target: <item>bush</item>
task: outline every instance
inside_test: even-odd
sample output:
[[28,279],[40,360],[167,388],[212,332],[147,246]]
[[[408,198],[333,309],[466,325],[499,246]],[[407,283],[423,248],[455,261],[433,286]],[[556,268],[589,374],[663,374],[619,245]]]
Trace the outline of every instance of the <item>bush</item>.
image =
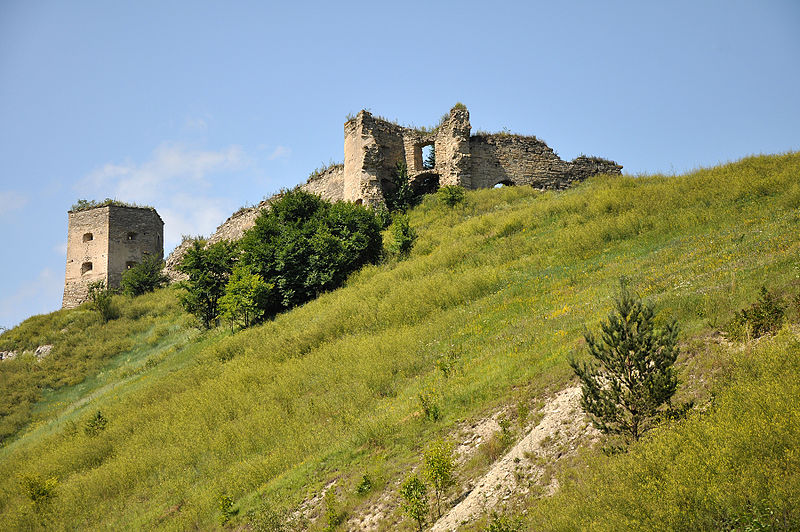
[[434,422],[439,420],[442,414],[434,393],[429,391],[425,391],[417,395],[425,417],[426,418]]
[[372,482],[369,476],[365,474],[356,489],[356,494],[363,495],[371,491],[372,487]]
[[677,376],[673,366],[678,354],[677,341],[678,329],[674,321],[661,331],[655,331],[653,320],[654,315],[652,307],[631,294],[623,279],[620,293],[614,302],[614,307],[606,322],[601,323],[602,335],[598,341],[589,331],[585,333],[589,353],[600,365],[595,366],[570,360],[571,366],[582,383],[582,408],[592,416],[593,423],[602,433],[621,435],[628,441],[638,440],[642,434],[653,427],[661,414],[661,407],[671,399],[677,388]]
[[237,324],[245,328],[260,320],[264,314],[264,302],[270,295],[270,291],[274,289],[274,285],[268,284],[258,275],[251,272],[251,267],[244,265],[239,265],[233,272],[225,288],[225,293],[220,299],[219,304],[222,315],[230,321],[232,328]]
[[398,162],[396,166],[395,174],[393,182],[393,188],[383,191],[384,199],[386,206],[390,212],[401,212],[405,213],[415,202],[416,196],[412,188],[408,178],[407,165],[403,162]]
[[427,517],[429,511],[427,493],[427,488],[423,482],[415,475],[406,480],[401,487],[400,494],[403,499],[402,507],[407,515],[416,521],[419,532],[423,530]]
[[248,511],[247,518],[249,529],[255,532],[287,532],[290,527],[286,524],[290,521],[285,512],[276,511],[269,503],[264,502],[255,510]]
[[339,525],[343,523],[346,517],[346,513],[339,510],[338,503],[335,493],[335,489],[332,485],[326,492],[324,497],[325,505],[325,514],[326,526],[324,530],[327,532],[333,532]]
[[26,475],[21,478],[22,486],[25,492],[37,510],[50,501],[55,495],[55,491],[58,484],[58,480],[55,476],[45,479],[37,475]]
[[108,421],[103,415],[101,411],[97,411],[95,415],[86,421],[84,428],[85,434],[89,436],[95,436],[101,432],[106,428]]
[[455,485],[454,471],[455,467],[455,460],[453,454],[453,447],[452,443],[441,440],[431,444],[425,453],[424,459],[425,461],[424,468],[425,474],[433,486],[436,501],[437,515],[441,518],[441,501],[448,489]]
[[382,254],[381,224],[372,209],[345,202],[329,203],[315,195],[299,189],[287,192],[272,204],[272,208],[258,217],[254,227],[247,232],[241,242],[242,255],[241,262],[268,283],[273,285],[259,307],[268,316],[310,301],[322,293],[340,287],[349,275],[367,264],[377,262]]
[[181,297],[181,303],[188,312],[199,318],[203,327],[210,328],[215,325],[219,315],[219,300],[223,297],[229,276],[232,270],[236,249],[235,245],[227,241],[221,241],[205,248],[204,241],[195,241],[185,254],[177,269],[189,277],[179,285],[186,291]]
[[395,218],[390,228],[390,233],[392,237],[390,247],[390,251],[396,255],[403,257],[409,254],[417,237],[416,233],[409,223],[408,217],[404,215],[400,215]]
[[465,189],[457,185],[445,185],[440,188],[437,193],[437,196],[440,202],[445,205],[452,208],[459,204],[463,203],[465,196]]
[[485,531],[488,532],[521,532],[524,528],[522,520],[518,518],[514,518],[495,513],[493,513],[491,520]]
[[220,519],[221,524],[224,525],[235,515],[238,513],[238,509],[234,508],[232,498],[226,494],[222,494],[219,499],[219,506],[221,514]]
[[118,316],[118,310],[113,306],[112,295],[112,291],[107,288],[106,281],[102,280],[92,282],[88,284],[88,297],[91,308],[99,314],[104,324]]
[[142,262],[123,272],[121,282],[121,288],[123,293],[130,296],[138,296],[164,286],[169,280],[167,276],[163,274],[164,261],[155,256],[149,255],[142,260]]
[[753,338],[758,338],[764,335],[777,332],[783,324],[786,308],[778,296],[770,292],[762,286],[760,292],[759,300],[751,305],[750,307],[742,310],[737,315],[737,321],[743,325],[749,332]]

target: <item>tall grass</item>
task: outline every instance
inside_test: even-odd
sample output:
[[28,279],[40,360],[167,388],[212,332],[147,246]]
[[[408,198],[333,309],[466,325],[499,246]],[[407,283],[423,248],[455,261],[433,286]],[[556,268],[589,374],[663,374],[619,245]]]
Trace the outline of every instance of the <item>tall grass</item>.
[[[363,268],[341,288],[258,327],[230,335],[219,332],[200,337],[181,349],[182,364],[140,372],[72,407],[76,421],[52,419],[50,432],[24,434],[0,455],[0,520],[13,528],[92,529],[212,529],[219,526],[219,498],[224,492],[242,510],[234,522],[266,498],[273,506],[291,506],[336,477],[345,495],[364,472],[378,470],[385,480],[403,475],[430,438],[452,431],[456,424],[520,395],[535,396],[562,386],[571,378],[566,355],[580,347],[583,327],[605,316],[619,275],[631,276],[634,288],[657,304],[661,319],[678,318],[687,336],[731,318],[763,284],[785,288],[796,281],[799,217],[795,210],[800,154],[749,158],[739,162],[678,177],[598,177],[572,190],[544,193],[521,187],[469,192],[464,204],[451,210],[429,197],[409,214],[419,239],[407,260]],[[20,474],[60,479],[48,507],[35,509],[19,489]],[[432,393],[444,416],[436,423],[420,415],[419,393]],[[436,368],[437,358],[455,348],[462,354],[452,376],[445,379]],[[99,436],[88,437],[79,425],[100,410],[110,422]]]
[[537,530],[795,530],[800,520],[800,456],[797,443],[800,439],[800,341],[796,331],[785,329],[776,339],[764,341],[738,354],[730,381],[721,387],[710,411],[695,414],[684,422],[663,428],[624,455],[609,457],[599,455],[588,458],[566,475],[560,492],[550,500],[542,500],[531,509],[530,527]]

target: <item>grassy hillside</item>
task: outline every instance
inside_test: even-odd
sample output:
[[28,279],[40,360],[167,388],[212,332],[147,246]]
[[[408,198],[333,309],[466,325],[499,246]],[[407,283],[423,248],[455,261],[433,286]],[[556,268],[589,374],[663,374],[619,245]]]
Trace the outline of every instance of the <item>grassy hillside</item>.
[[[761,285],[797,294],[800,215],[800,154],[755,157],[678,177],[599,177],[567,191],[544,193],[521,187],[469,192],[465,204],[450,210],[429,197],[409,215],[420,237],[409,259],[366,268],[351,278],[346,286],[261,326],[231,335],[223,331],[193,334],[178,315],[166,310],[149,325],[169,331],[145,351],[135,342],[79,371],[90,378],[81,384],[60,383],[58,407],[32,406],[38,417],[0,449],[0,521],[15,529],[182,529],[219,527],[219,497],[230,496],[239,512],[231,522],[246,522],[246,513],[267,501],[274,507],[292,507],[336,479],[340,509],[353,510],[371,500],[420,462],[420,449],[435,437],[449,434],[460,421],[476,418],[500,404],[523,405],[565,386],[572,377],[566,357],[581,346],[583,329],[606,315],[619,276],[629,276],[636,291],[656,303],[660,320],[678,319],[684,340],[730,321],[735,311],[754,299]],[[80,359],[76,351],[58,351],[57,318],[47,317],[53,328],[40,332],[56,345],[51,363],[65,367]],[[124,327],[114,337],[131,338],[147,334],[146,322],[133,318],[104,327]],[[53,478],[51,498],[33,506],[24,487]],[[443,418],[434,422],[421,415],[420,393],[439,406]],[[0,363],[1,371],[37,371],[36,363],[22,359]],[[108,422],[105,430],[90,436],[84,427],[99,410]],[[149,297],[164,308],[175,309],[174,290],[166,289]],[[0,347],[14,343],[32,325],[28,323],[0,337]],[[356,496],[354,488],[366,472],[373,480],[372,492]],[[456,372],[447,378],[436,366],[443,356],[456,361]],[[107,328],[86,322],[86,337],[94,341]],[[86,310],[57,312],[66,321]]]

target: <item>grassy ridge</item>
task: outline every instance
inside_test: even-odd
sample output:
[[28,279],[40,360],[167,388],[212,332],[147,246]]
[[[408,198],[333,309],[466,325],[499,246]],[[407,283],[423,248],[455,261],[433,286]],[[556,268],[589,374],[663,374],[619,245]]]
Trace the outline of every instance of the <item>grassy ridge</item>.
[[[219,496],[228,493],[242,513],[265,498],[280,506],[296,504],[311,490],[336,477],[346,490],[363,472],[374,472],[378,489],[416,463],[420,445],[496,404],[522,400],[564,385],[571,378],[565,357],[579,345],[584,324],[596,323],[608,310],[609,297],[620,275],[630,276],[636,289],[656,302],[664,318],[678,318],[686,335],[726,320],[753,297],[759,285],[788,287],[797,277],[800,154],[755,158],[679,177],[597,178],[568,191],[541,193],[523,187],[469,192],[466,205],[450,210],[429,198],[410,215],[420,237],[409,260],[364,268],[342,288],[259,327],[232,335],[218,333],[202,336],[180,351],[184,364],[146,369],[127,382],[73,408],[82,421],[100,408],[110,421],[100,436],[88,437],[77,424],[52,419],[49,432],[26,434],[0,453],[0,520],[15,528],[212,528],[217,525]],[[59,478],[56,495],[46,508],[34,509],[20,490],[18,477],[27,474]],[[420,418],[418,394],[428,391],[442,408],[444,418],[436,424]],[[457,373],[448,379],[436,370],[436,359],[452,351],[460,354]],[[359,499],[349,495],[341,504],[353,506]],[[155,297],[173,297],[168,289]]]

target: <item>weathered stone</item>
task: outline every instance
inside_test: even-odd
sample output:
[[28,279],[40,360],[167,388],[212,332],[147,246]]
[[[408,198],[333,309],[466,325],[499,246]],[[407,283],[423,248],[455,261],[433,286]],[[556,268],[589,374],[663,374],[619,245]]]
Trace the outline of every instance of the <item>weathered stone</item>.
[[[456,185],[469,189],[489,188],[498,184],[511,185],[526,185],[542,189],[562,189],[596,174],[621,174],[622,167],[611,160],[582,156],[570,162],[564,161],[549,147],[536,137],[507,134],[471,134],[469,111],[462,105],[456,105],[432,131],[403,127],[376,117],[364,109],[344,124],[344,164],[334,165],[313,176],[300,187],[331,201],[341,200],[374,206],[384,203],[384,193],[394,189],[398,162],[406,165],[410,183],[417,188]],[[217,228],[207,243],[223,240],[238,241],[255,223],[255,218],[278,196],[272,196],[256,206],[241,209]],[[175,269],[192,241],[181,243],[169,256],[165,271],[174,281],[183,277]],[[436,161],[435,168],[424,168],[422,148],[431,145],[435,148]]]
[[0,351],[0,361],[12,360],[13,359],[17,357],[17,353],[14,351]]
[[54,346],[49,344],[38,346],[35,351],[34,355],[37,359],[39,361],[48,356],[52,350]]
[[119,287],[123,271],[140,262],[146,254],[163,258],[163,222],[155,209],[124,206],[111,204],[88,209],[69,212],[66,271],[62,308],[74,308],[87,299],[88,284],[101,279],[110,289]]

